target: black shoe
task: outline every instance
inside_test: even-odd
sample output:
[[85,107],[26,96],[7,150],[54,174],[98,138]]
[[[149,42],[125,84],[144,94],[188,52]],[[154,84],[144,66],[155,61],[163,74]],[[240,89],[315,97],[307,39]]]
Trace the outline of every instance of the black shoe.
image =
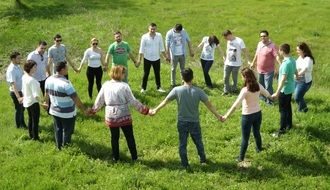
[[244,160],[242,159],[238,156],[235,160],[237,162],[242,162]]

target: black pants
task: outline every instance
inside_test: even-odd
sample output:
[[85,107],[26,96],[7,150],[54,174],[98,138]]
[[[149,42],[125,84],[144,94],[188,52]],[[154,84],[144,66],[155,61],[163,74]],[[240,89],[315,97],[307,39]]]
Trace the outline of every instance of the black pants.
[[288,94],[280,93],[279,98],[279,102],[280,120],[280,132],[284,132],[286,128],[287,129],[291,129],[292,125],[292,111],[291,100],[292,94]]
[[45,93],[45,80],[41,81],[39,81],[40,86],[42,93],[43,97]]
[[88,81],[88,89],[89,97],[92,98],[93,90],[94,78],[96,78],[96,83],[98,91],[100,91],[102,85],[101,82],[103,73],[102,68],[101,66],[97,68],[89,67],[88,66],[87,71],[86,73]]
[[119,146],[120,128],[121,128],[125,136],[129,150],[130,151],[132,160],[136,160],[137,158],[137,153],[135,141],[133,132],[133,128],[132,125],[127,125],[129,126],[117,127],[110,127],[111,137],[111,142],[113,158],[114,160],[118,160],[119,158]]
[[208,87],[213,87],[211,79],[209,73],[210,68],[212,67],[213,61],[214,60],[205,60],[201,59],[201,63],[203,71],[204,77],[205,82]]
[[[15,108],[15,117],[16,127],[18,128],[22,127],[22,128],[26,127],[26,125],[24,119],[24,110],[25,110],[23,106],[23,104],[20,104],[14,92],[12,92],[11,90],[10,95],[13,101]],[[20,96],[22,97],[23,95],[21,91],[19,91]]]
[[155,78],[157,88],[158,90],[161,86],[160,75],[160,59],[155,61],[150,61],[146,59],[144,59],[144,72],[142,85],[142,89],[146,90],[147,86],[147,83],[150,71],[151,66],[153,67]]
[[40,110],[40,108],[39,103],[35,103],[28,107],[27,107],[29,119],[28,121],[28,125],[29,135],[31,139],[35,140],[39,140],[38,130],[39,126]]

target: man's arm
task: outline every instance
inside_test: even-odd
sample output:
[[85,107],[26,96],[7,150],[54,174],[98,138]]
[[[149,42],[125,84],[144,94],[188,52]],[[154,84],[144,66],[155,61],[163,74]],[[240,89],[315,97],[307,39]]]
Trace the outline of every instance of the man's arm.
[[191,58],[192,57],[194,56],[194,50],[193,52],[191,41],[188,41],[188,45]]
[[74,102],[77,106],[85,115],[89,115],[91,114],[91,110],[90,108],[86,108],[84,104],[83,104],[78,96],[79,95],[74,95],[76,96],[70,97],[72,98]]
[[73,63],[68,55],[66,55],[66,61],[68,62],[75,72],[79,72],[79,70],[77,70],[77,69]]
[[156,107],[157,108],[151,109],[149,111],[150,116],[151,115],[155,115],[158,111],[167,105],[170,101],[171,100],[165,99]]
[[21,97],[17,89],[16,84],[17,83],[14,82],[10,83],[10,84],[17,99],[20,104],[22,104],[23,100],[23,97]]
[[51,67],[53,62],[53,58],[52,57],[48,57],[48,62],[46,68],[46,72],[47,76],[51,76],[51,74],[50,67]]
[[214,114],[219,121],[221,121],[222,117],[217,111],[216,109],[209,100],[205,102],[204,101],[205,106]]
[[283,74],[281,81],[279,81],[278,87],[276,91],[272,96],[272,98],[276,99],[277,98],[278,98],[280,92],[283,87],[285,82],[287,78],[287,75],[285,74]]
[[132,53],[133,52],[129,52],[129,57],[133,62],[136,68],[137,67],[139,66],[139,65],[137,61]]

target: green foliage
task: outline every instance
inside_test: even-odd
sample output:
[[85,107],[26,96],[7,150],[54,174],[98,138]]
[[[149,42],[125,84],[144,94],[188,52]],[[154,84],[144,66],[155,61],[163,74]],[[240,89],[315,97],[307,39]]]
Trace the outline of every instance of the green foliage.
[[[149,22],[158,23],[158,31],[163,34],[176,23],[181,22],[190,35],[195,48],[204,35],[215,33],[218,37],[223,30],[229,28],[238,36],[243,38],[252,56],[258,40],[258,30],[267,29],[270,33],[271,39],[278,45],[285,42],[291,44],[293,50],[297,41],[305,41],[310,45],[315,57],[313,86],[306,96],[310,110],[306,115],[296,112],[297,107],[293,102],[294,116],[294,129],[282,137],[275,139],[270,135],[279,128],[279,116],[277,106],[271,107],[262,103],[263,121],[261,132],[265,151],[259,154],[254,151],[254,140],[251,136],[247,157],[251,160],[251,167],[243,169],[238,167],[234,159],[238,155],[241,137],[240,130],[240,115],[239,110],[225,123],[218,123],[214,116],[201,104],[201,123],[206,154],[210,162],[207,166],[199,165],[197,153],[191,139],[189,139],[188,153],[193,172],[187,172],[180,167],[178,151],[178,136],[176,126],[176,105],[174,101],[153,117],[142,116],[132,109],[134,122],[134,130],[140,162],[134,164],[130,162],[130,157],[123,134],[120,140],[121,162],[112,164],[109,130],[103,124],[104,111],[99,112],[95,117],[87,118],[79,112],[72,145],[61,151],[55,150],[52,122],[52,118],[43,112],[40,120],[41,142],[29,141],[27,131],[15,129],[13,116],[14,110],[5,81],[1,77],[0,86],[1,111],[0,118],[0,189],[329,189],[330,127],[329,119],[330,105],[328,83],[330,76],[327,71],[329,56],[327,51],[330,41],[329,34],[328,13],[330,8],[329,1],[262,1],[258,0],[236,1],[222,1],[210,0],[206,1],[110,0],[72,0],[68,1],[56,0],[43,1],[35,0],[22,0],[24,8],[17,9],[13,0],[0,1],[0,69],[2,74],[8,63],[8,54],[15,49],[23,53],[24,58],[35,48],[37,41],[42,39],[52,44],[52,37],[57,33],[63,34],[63,42],[68,47],[70,56],[77,65],[80,61],[84,51],[89,45],[89,40],[94,36],[100,39],[100,46],[105,50],[113,40],[112,31],[121,30],[124,35],[124,39],[130,43],[135,54],[137,54],[141,35],[146,32]],[[218,55],[211,71],[211,76],[217,86],[214,90],[205,89],[203,75],[199,65],[199,59],[197,54],[194,58],[188,58],[187,65],[193,68],[195,75],[194,83],[204,89],[219,112],[224,113],[235,100],[235,96],[224,97],[220,95],[223,87],[222,76],[223,68]],[[143,71],[142,67],[136,69],[129,63],[129,80],[135,97],[153,108],[167,95],[158,93],[155,89],[154,76],[150,73],[147,95],[139,94]],[[87,96],[87,80],[85,76],[86,65],[80,75],[70,72],[70,78],[83,101],[88,105],[94,104]],[[162,60],[161,76],[163,87],[169,91],[170,79],[170,66]],[[225,43],[221,39],[221,45],[224,50]],[[109,77],[104,75],[103,82]],[[94,98],[97,93],[94,88]]]

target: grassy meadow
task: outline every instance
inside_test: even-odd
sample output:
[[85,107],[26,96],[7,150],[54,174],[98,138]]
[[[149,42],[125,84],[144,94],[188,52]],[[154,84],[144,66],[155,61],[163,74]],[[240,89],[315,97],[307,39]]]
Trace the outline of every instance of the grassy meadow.
[[[0,112],[0,189],[189,189],[330,189],[330,120],[329,60],[330,28],[329,22],[330,0],[269,1],[253,0],[240,1],[196,0],[177,1],[173,0],[162,1],[158,0],[47,0],[22,0],[24,6],[17,8],[14,0],[1,0],[0,5],[0,97],[1,101]],[[203,36],[214,34],[220,37],[221,32],[226,29],[232,30],[235,35],[243,38],[252,58],[259,39],[259,31],[266,28],[270,33],[270,37],[276,44],[289,43],[296,58],[295,47],[299,41],[306,41],[310,46],[316,59],[313,76],[313,86],[306,96],[310,112],[303,114],[296,111],[297,105],[293,103],[293,117],[294,127],[290,132],[279,138],[274,138],[270,135],[279,129],[279,117],[278,106],[268,106],[262,103],[263,119],[261,133],[264,147],[267,149],[259,154],[254,151],[255,145],[252,135],[246,157],[252,162],[248,168],[239,168],[234,160],[239,153],[241,136],[240,125],[240,110],[236,111],[225,123],[219,123],[204,105],[200,105],[200,116],[206,155],[210,163],[204,167],[200,165],[195,147],[189,138],[188,155],[193,172],[188,172],[180,167],[180,161],[178,153],[178,136],[176,126],[176,105],[174,101],[153,117],[141,115],[132,108],[134,130],[140,162],[134,164],[130,162],[130,156],[123,134],[120,139],[121,162],[115,164],[111,160],[110,133],[103,123],[104,111],[99,112],[95,117],[85,117],[79,110],[72,145],[60,151],[55,149],[52,118],[42,111],[40,123],[40,142],[28,140],[27,130],[16,129],[14,125],[14,109],[4,77],[5,69],[9,62],[8,56],[13,49],[21,52],[25,61],[29,52],[34,50],[39,40],[45,40],[52,46],[52,38],[57,32],[62,35],[63,42],[68,48],[70,57],[78,66],[85,50],[89,47],[89,40],[93,37],[100,38],[99,46],[105,51],[113,40],[112,33],[116,30],[122,31],[124,40],[130,43],[134,53],[137,56],[141,35],[146,33],[149,22],[156,22],[164,38],[166,33],[176,23],[182,23],[189,34],[196,53],[195,58],[187,58],[187,65],[195,71],[194,83],[205,90],[209,97],[220,113],[224,114],[235,100],[236,96],[221,96],[223,85],[223,63],[218,55],[211,71],[211,76],[217,88],[210,90],[205,87],[199,60],[199,52],[196,48]],[[155,85],[153,71],[150,72],[147,95],[139,94],[143,72],[143,64],[137,70],[130,61],[129,66],[129,83],[136,98],[151,107],[156,106],[167,95],[158,93]],[[86,64],[79,75],[70,71],[70,79],[83,102],[90,107],[94,101],[89,99],[87,91]],[[161,78],[163,88],[169,91],[170,83],[170,65],[162,59]],[[225,50],[225,43],[221,37],[220,46]],[[104,73],[103,81],[109,80],[108,76]],[[94,98],[98,95],[95,87]],[[277,81],[273,81],[276,88]]]

